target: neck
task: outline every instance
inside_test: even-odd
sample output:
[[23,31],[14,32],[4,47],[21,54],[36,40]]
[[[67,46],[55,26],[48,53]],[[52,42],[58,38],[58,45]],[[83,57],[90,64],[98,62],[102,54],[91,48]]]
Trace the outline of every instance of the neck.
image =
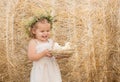
[[48,42],[48,40],[43,40],[35,39],[38,41],[42,43]]

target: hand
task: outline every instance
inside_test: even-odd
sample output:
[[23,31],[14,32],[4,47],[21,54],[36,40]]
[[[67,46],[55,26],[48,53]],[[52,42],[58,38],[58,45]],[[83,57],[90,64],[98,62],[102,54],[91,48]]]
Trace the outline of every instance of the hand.
[[43,51],[44,55],[48,57],[52,57],[52,54],[50,50],[47,49]]

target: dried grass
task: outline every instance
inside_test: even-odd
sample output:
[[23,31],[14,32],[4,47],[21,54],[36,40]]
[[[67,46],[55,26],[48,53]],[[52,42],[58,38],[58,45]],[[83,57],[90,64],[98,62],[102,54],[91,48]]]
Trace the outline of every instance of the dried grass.
[[25,28],[23,22],[23,21],[28,19],[30,17],[38,14],[39,13],[43,13],[47,10],[52,10],[52,15],[57,15],[57,21],[53,26],[53,39],[62,45],[64,45],[67,41],[71,42],[74,47],[75,45],[75,52],[70,58],[58,60],[62,74],[63,82],[119,82],[120,80],[120,0],[2,0],[0,3],[0,8],[1,12],[0,14],[1,18],[0,23],[1,25],[0,36],[0,82],[29,82],[29,77],[32,64],[32,62],[28,60],[27,55],[27,47],[29,39],[25,32]]

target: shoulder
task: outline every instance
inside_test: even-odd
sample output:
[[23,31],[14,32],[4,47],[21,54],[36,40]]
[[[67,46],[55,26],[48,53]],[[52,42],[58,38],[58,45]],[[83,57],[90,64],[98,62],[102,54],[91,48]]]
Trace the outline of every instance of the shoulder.
[[31,39],[29,42],[29,45],[36,45],[37,43],[35,39]]

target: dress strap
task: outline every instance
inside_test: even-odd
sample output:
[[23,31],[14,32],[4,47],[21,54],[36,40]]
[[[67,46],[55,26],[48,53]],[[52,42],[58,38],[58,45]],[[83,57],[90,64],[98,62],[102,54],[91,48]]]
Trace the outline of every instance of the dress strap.
[[54,40],[51,47],[53,50],[54,47],[54,42],[55,44]]
[[35,39],[34,40],[34,41],[38,46],[39,42]]
[[53,49],[54,45],[55,42],[51,39],[48,40],[51,46],[51,49]]

